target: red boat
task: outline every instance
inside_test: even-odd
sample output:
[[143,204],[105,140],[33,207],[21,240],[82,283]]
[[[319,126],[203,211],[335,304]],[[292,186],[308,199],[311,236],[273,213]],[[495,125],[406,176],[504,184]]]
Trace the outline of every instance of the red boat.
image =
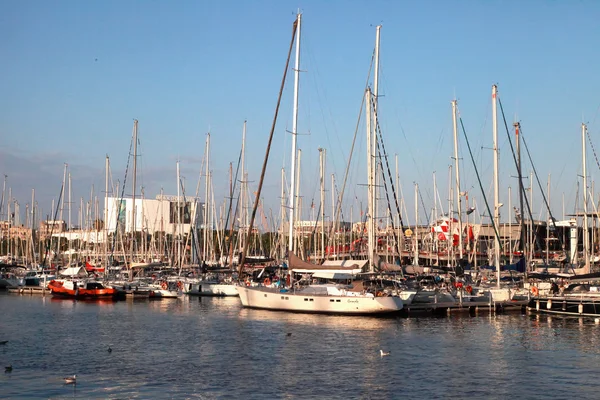
[[116,298],[119,293],[117,289],[104,287],[101,282],[91,282],[67,280],[53,280],[47,285],[53,295],[80,299],[99,299]]

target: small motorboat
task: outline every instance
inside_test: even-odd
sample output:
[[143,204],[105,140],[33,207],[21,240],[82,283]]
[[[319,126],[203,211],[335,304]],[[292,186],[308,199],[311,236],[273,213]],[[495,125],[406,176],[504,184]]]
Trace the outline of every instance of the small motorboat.
[[60,280],[52,280],[48,285],[48,286],[54,296],[67,297],[81,299],[113,299],[117,297],[119,293],[117,289],[110,287],[105,287],[102,283],[94,281],[61,280]]

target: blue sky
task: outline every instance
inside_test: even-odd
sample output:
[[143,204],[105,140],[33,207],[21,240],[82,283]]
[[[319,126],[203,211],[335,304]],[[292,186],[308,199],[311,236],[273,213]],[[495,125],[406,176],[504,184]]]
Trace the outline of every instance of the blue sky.
[[[595,146],[599,135],[600,82],[597,78],[600,3],[589,1],[494,1],[418,2],[384,1],[177,1],[5,1],[0,4],[1,65],[0,82],[0,174],[8,175],[7,184],[23,211],[34,187],[43,214],[48,214],[60,190],[64,163],[69,163],[73,186],[73,203],[89,200],[92,186],[97,196],[104,190],[104,158],[110,156],[114,181],[123,181],[134,117],[139,120],[141,150],[139,182],[149,198],[163,191],[176,194],[176,162],[179,158],[189,195],[195,193],[207,131],[211,132],[211,160],[217,202],[221,202],[228,188],[228,167],[238,159],[243,121],[248,120],[247,144],[249,180],[257,184],[297,8],[303,11],[299,132],[299,146],[302,150],[302,193],[305,207],[318,199],[318,147],[328,149],[327,171],[341,181],[358,116],[374,44],[376,24],[382,24],[380,120],[388,154],[398,154],[400,174],[410,221],[413,217],[413,182],[418,182],[428,211],[434,206],[432,176],[435,170],[440,198],[446,203],[448,172],[452,154],[451,100],[456,96],[486,190],[491,197],[492,146],[490,86],[496,82],[510,126],[518,118],[544,186],[550,173],[552,210],[560,219],[564,192],[566,213],[574,212],[581,172],[581,121],[587,122]],[[279,213],[280,169],[289,165],[293,83],[291,73],[286,85],[263,194],[266,208]],[[346,198],[347,204],[364,199],[364,117]],[[503,125],[499,122],[502,200],[506,205],[508,186],[513,188],[513,205],[516,200],[516,174]],[[468,190],[483,214],[483,203],[464,141],[460,139],[463,190]],[[588,153],[588,172],[590,183],[599,173],[591,149]],[[534,192],[534,217],[544,217],[538,188]],[[356,220],[359,205],[353,211]]]

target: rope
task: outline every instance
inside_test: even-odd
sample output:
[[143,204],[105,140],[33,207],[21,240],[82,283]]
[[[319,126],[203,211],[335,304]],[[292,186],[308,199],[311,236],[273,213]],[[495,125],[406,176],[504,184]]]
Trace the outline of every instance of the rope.
[[594,146],[592,142],[590,134],[589,135],[589,130],[585,130],[588,132],[586,132],[588,139],[588,141],[592,149],[596,163],[600,170],[600,163]]
[[[134,141],[134,137],[132,135],[132,139],[130,143],[129,154],[127,161],[125,172],[125,176],[124,181],[122,187],[121,194],[119,198],[119,206],[117,210],[117,219],[115,227],[115,233],[113,236],[110,255],[111,261],[114,253],[119,225],[119,220],[120,206],[122,201],[124,197],[124,193],[126,185],[129,167],[130,161],[133,153],[131,153]],[[135,236],[135,233],[132,234]],[[135,204],[134,207],[135,209]]]
[[[492,216],[491,210],[484,190],[478,170],[476,166],[475,161],[471,148],[462,119],[462,117],[459,117],[460,124],[463,132],[471,160],[473,164],[475,171],[478,183],[489,215]],[[493,229],[496,236],[500,245],[500,251],[502,251],[502,243],[500,239],[499,233],[493,218],[491,218],[492,224]]]
[[[531,157],[528,147],[526,143],[525,138],[522,134],[522,128],[521,130],[521,136],[529,159],[532,166],[533,171],[539,186],[542,196],[550,217],[550,220],[555,231],[558,230],[555,223],[555,219],[553,216],[551,211],[547,200],[543,190],[536,170]],[[558,234],[557,236],[560,245],[563,250],[565,256],[568,260],[568,255],[565,247],[562,240]]]

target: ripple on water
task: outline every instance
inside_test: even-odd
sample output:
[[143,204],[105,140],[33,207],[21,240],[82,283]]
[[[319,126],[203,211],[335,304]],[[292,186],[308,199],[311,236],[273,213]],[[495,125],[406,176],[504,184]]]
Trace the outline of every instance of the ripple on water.
[[[95,303],[1,294],[0,299],[0,340],[10,340],[0,351],[0,361],[14,366],[13,372],[0,376],[3,398],[78,398],[82,399],[127,398],[230,398],[234,399],[299,398],[472,398],[503,399],[516,396],[521,399],[546,398],[595,398],[599,388],[594,377],[599,371],[600,326],[586,320],[514,315],[436,318],[384,318],[346,317],[283,313],[241,308],[237,298],[186,298],[174,301]],[[64,385],[61,377],[77,373],[78,385]],[[380,357],[379,349],[391,352],[390,356]]]

